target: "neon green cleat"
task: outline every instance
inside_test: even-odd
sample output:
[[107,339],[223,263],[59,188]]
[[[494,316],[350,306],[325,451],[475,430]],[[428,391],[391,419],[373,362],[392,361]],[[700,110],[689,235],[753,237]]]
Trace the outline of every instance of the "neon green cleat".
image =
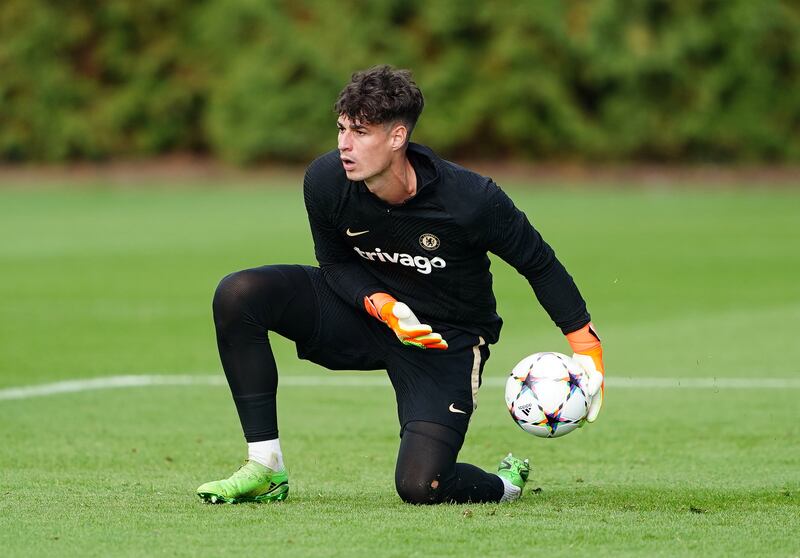
[[499,464],[497,474],[518,488],[522,491],[528,479],[530,471],[530,467],[528,459],[523,460],[515,457],[510,452]]
[[209,482],[202,485],[197,489],[197,494],[204,502],[213,504],[218,503],[269,502],[286,500],[289,491],[288,476],[285,470],[276,472],[254,461],[247,461],[243,466],[227,479]]

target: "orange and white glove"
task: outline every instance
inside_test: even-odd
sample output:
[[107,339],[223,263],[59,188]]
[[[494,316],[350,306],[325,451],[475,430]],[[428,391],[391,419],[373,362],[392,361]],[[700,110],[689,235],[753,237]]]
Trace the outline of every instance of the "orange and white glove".
[[366,310],[370,315],[386,324],[403,344],[424,349],[447,349],[449,344],[438,334],[433,332],[429,325],[421,324],[409,307],[404,303],[398,301],[387,293],[380,292],[363,298]]
[[604,368],[602,358],[602,351],[601,342],[591,322],[580,329],[565,335],[574,353],[572,358],[584,369],[587,377],[587,394],[590,398],[586,421],[591,423],[595,421],[603,404],[604,392]]

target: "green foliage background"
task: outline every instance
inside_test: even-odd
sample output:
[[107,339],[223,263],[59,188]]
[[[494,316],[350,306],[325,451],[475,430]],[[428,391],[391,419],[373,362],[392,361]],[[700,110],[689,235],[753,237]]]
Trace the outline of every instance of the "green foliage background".
[[0,161],[52,161],[140,156],[179,151],[209,153],[237,163],[271,160],[301,161],[330,148],[335,140],[331,104],[353,71],[383,62],[412,69],[428,103],[416,137],[449,156],[624,160],[800,161],[800,6],[796,1],[706,0],[513,1],[328,0],[4,0],[0,5]]

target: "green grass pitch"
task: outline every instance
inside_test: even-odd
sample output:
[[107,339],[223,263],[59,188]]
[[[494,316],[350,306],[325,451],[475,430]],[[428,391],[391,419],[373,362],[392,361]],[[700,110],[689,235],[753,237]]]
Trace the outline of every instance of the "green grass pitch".
[[[499,384],[515,361],[537,350],[568,351],[563,338],[538,305],[525,281],[503,262],[494,262],[495,289],[506,326],[490,360],[462,459],[491,469],[507,451],[530,457],[535,470],[522,500],[510,505],[406,506],[394,495],[393,469],[398,430],[392,393],[387,384],[344,387],[325,383],[334,374],[296,359],[291,344],[276,337],[273,342],[285,384],[279,392],[281,437],[290,473],[291,492],[288,501],[276,505],[203,506],[193,493],[199,483],[230,474],[245,456],[244,444],[227,388],[221,385],[154,386],[2,399],[10,388],[65,380],[136,374],[206,374],[221,378],[210,317],[210,298],[219,279],[230,271],[270,263],[314,262],[298,181],[260,187],[110,189],[97,186],[0,189],[0,547],[7,556],[259,555],[282,556],[449,556],[800,555],[800,427],[797,338],[800,315],[800,192],[792,190],[635,189],[509,186],[508,190],[553,246],[579,284],[604,338],[610,384],[600,421],[559,440],[539,440],[522,433],[507,416]],[[614,383],[614,378],[670,379],[664,387]],[[711,379],[712,387],[676,387],[675,379]],[[778,381],[740,388],[762,378]],[[378,381],[383,372],[365,373]]]

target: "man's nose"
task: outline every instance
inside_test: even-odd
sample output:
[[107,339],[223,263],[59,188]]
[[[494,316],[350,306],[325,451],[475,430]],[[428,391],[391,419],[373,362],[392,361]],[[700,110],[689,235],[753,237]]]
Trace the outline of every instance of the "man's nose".
[[347,151],[352,148],[352,144],[350,134],[346,131],[339,135],[338,142],[338,147],[339,151]]

